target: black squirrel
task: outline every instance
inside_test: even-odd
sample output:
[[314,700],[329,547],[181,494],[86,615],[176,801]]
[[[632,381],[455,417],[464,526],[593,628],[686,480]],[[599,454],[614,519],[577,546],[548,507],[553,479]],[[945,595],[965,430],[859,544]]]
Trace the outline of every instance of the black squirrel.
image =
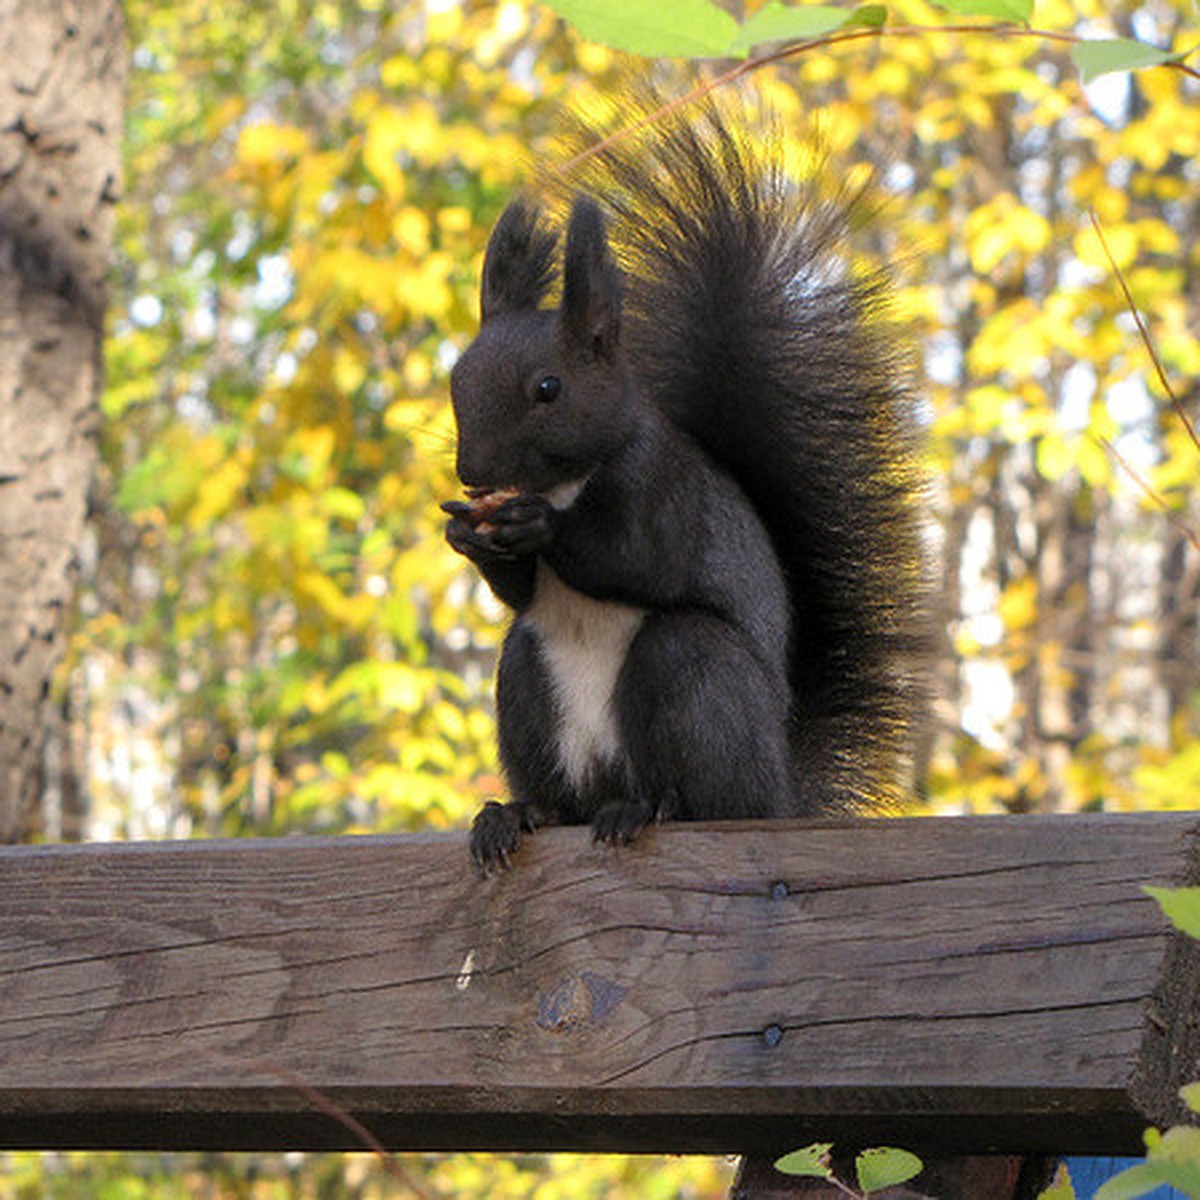
[[869,213],[865,192],[789,177],[777,134],[750,135],[743,101],[712,99],[665,114],[644,94],[622,108],[633,135],[605,140],[579,119],[569,140],[579,155],[547,192],[568,207],[558,306],[547,304],[560,274],[559,226],[542,200],[520,196],[499,217],[484,255],[480,333],[451,371],[458,473],[470,499],[446,503],[448,541],[477,566],[498,598],[516,612],[500,657],[497,686],[499,746],[512,800],[488,803],[473,821],[470,852],[483,872],[508,864],[522,833],[547,823],[590,823],[601,842],[628,843],[651,820],[799,816],[891,804],[907,793],[924,675],[924,588],[918,415],[905,340],[888,314],[890,279],[880,267],[863,268],[847,236]]

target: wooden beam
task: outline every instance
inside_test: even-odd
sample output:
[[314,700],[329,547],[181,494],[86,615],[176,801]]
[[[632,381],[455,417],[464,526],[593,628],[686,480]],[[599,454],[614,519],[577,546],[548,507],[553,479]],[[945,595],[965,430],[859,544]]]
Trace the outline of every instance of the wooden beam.
[[1196,943],[1173,934],[1141,885],[1195,883],[1197,815],[1160,814],[685,825],[650,830],[631,848],[595,847],[586,829],[546,830],[524,845],[511,872],[482,882],[471,871],[462,834],[0,849],[0,1145],[10,1147],[361,1148],[361,1140],[326,1110],[354,1115],[391,1148],[779,1152],[813,1141],[903,1145],[926,1155],[1036,1151],[1137,1152],[1145,1123],[1178,1117],[1177,1085],[1199,1075]]

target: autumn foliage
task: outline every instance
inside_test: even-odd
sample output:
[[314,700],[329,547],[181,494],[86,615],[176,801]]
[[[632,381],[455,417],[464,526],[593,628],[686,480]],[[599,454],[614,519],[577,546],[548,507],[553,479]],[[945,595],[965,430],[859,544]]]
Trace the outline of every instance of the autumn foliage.
[[[633,59],[583,39],[545,6],[513,1],[202,3],[197,0],[129,0],[132,64],[115,299],[110,316],[103,455],[72,652],[61,685],[66,763],[87,803],[45,819],[50,835],[116,836],[273,834],[461,826],[483,797],[500,793],[490,715],[490,674],[500,612],[443,541],[438,502],[456,493],[446,375],[475,327],[479,260],[491,221],[545,153],[560,107],[612,89],[623,71],[649,71],[675,96],[696,85],[697,69]],[[882,218],[863,246],[898,265],[902,304],[922,343],[943,581],[941,688],[927,749],[928,804],[935,812],[1193,806],[1200,783],[1197,497],[1200,451],[1188,427],[1200,410],[1200,85],[1171,58],[1197,39],[1195,11],[1181,0],[1156,3],[1040,0],[1028,27],[900,0],[859,17],[854,38],[816,31],[811,46],[747,74],[799,138],[822,137],[839,171],[870,163],[881,179]],[[1129,38],[1155,51],[1144,70],[1082,78],[1071,38]],[[714,1168],[699,1165],[692,1183],[604,1182],[536,1195],[719,1195]],[[452,1186],[430,1167],[429,1195],[534,1195],[521,1176],[492,1168],[474,1192],[465,1161]],[[1167,400],[1117,274],[1142,316],[1179,407]]]

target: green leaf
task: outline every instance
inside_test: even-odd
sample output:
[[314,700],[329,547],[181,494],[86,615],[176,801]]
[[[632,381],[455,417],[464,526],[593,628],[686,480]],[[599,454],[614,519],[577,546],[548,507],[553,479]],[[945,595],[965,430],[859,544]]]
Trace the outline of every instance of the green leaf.
[[1164,1182],[1191,1197],[1200,1196],[1200,1129],[1187,1126],[1180,1126],[1164,1131],[1159,1145],[1149,1156],[1149,1161],[1159,1171]]
[[1071,57],[1080,71],[1085,83],[1090,82],[1099,76],[1111,72],[1136,70],[1145,67],[1159,65],[1172,60],[1175,55],[1137,40],[1122,38],[1081,41],[1072,48]]
[[342,487],[330,487],[319,493],[318,500],[319,505],[329,516],[351,522],[357,522],[363,517],[366,507],[362,497],[358,493]]
[[904,1183],[918,1175],[923,1169],[922,1159],[906,1150],[883,1147],[865,1150],[856,1158],[856,1172],[859,1185],[863,1192],[869,1193]]
[[1038,1194],[1036,1200],[1077,1200],[1068,1169],[1065,1163],[1059,1162],[1053,1181],[1049,1186]]
[[739,32],[734,42],[735,49],[740,52],[765,43],[805,40],[820,37],[837,29],[848,23],[854,14],[850,11],[826,5],[816,4],[797,6],[786,6],[778,0],[773,1],[747,20]]
[[709,0],[673,0],[669,3],[648,3],[644,0],[547,0],[548,6],[569,22],[586,38],[620,50],[648,57],[719,57],[738,53],[733,48],[739,28],[734,18]]
[[829,1158],[833,1143],[814,1143],[807,1147],[786,1154],[774,1163],[776,1170],[789,1175],[821,1178],[828,1180],[833,1179],[833,1173],[829,1165]]
[[888,13],[887,8],[881,4],[865,4],[853,10],[847,23],[848,27],[882,28],[886,24]]
[[957,14],[971,16],[984,16],[1007,22],[1027,23],[1032,16],[1034,5],[1033,0],[936,0],[940,7]]
[[1178,929],[1192,937],[1200,938],[1200,887],[1165,888],[1146,886],[1143,890],[1158,902],[1168,920]]
[[1161,1172],[1150,1163],[1140,1163],[1122,1172],[1103,1183],[1095,1193],[1094,1200],[1133,1200],[1144,1195],[1164,1182]]

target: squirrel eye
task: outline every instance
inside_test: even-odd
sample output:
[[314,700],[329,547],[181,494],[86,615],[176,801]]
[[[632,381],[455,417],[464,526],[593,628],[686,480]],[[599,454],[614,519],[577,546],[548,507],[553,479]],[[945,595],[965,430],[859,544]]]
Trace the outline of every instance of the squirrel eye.
[[561,383],[558,377],[551,375],[546,375],[540,379],[536,386],[536,398],[539,402],[548,403],[556,399],[561,390]]

